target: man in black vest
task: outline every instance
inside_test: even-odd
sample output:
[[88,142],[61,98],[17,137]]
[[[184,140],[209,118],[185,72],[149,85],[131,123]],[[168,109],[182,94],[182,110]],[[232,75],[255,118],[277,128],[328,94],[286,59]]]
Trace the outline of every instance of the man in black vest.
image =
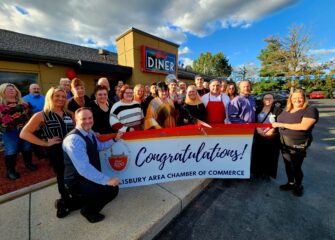
[[81,214],[91,223],[102,221],[105,217],[100,212],[106,204],[113,200],[118,194],[118,189],[119,179],[115,177],[110,177],[102,173],[101,170],[99,155],[99,151],[109,148],[117,141],[121,139],[122,133],[116,135],[114,139],[105,142],[101,142],[96,138],[94,133],[91,129],[93,125],[93,116],[91,110],[88,108],[79,108],[75,113],[76,125],[75,129],[69,133],[63,141],[64,159],[65,168],[64,173],[64,178],[65,186],[69,193],[74,206],[71,206],[71,210],[81,208]]

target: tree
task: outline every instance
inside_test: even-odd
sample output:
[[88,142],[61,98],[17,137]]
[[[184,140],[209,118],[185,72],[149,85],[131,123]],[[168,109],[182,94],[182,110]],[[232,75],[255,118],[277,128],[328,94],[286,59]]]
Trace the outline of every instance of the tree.
[[262,63],[261,68],[259,74],[262,77],[272,77],[283,76],[286,71],[286,67],[284,63],[285,61],[285,53],[283,47],[283,46],[279,37],[271,36],[267,38],[266,37],[265,42],[267,42],[267,44],[266,48],[261,50],[261,52],[258,58]]
[[303,26],[294,25],[290,30],[289,34],[286,38],[282,39],[278,37],[271,36],[264,40],[268,43],[266,48],[262,49],[258,59],[262,61],[262,64],[260,72],[260,76],[267,76],[271,77],[278,76],[285,76],[288,78],[287,83],[287,87],[291,87],[291,92],[296,86],[297,81],[291,81],[289,77],[292,76],[299,76],[309,74],[311,70],[311,66],[314,60],[308,53],[312,46],[310,43],[310,34],[303,32]]
[[224,56],[222,52],[219,52],[213,56],[213,72],[215,76],[225,77],[229,77],[230,76],[232,72],[232,68],[230,64],[229,65],[229,60]]
[[234,69],[234,72],[242,79],[250,79],[256,76],[257,76],[258,69],[256,65],[253,63],[250,63],[246,64],[239,66]]
[[209,52],[205,52],[207,53],[201,53],[198,59],[194,60],[193,63],[193,71],[205,74],[206,75],[221,77],[227,77],[231,75],[232,69],[231,65],[229,64],[229,60],[226,58],[222,52],[217,53],[213,55]]

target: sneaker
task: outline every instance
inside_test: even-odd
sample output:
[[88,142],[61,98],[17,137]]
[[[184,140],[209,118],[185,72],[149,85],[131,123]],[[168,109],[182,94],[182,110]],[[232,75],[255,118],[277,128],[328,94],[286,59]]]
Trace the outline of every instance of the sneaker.
[[287,191],[294,190],[295,188],[295,184],[293,183],[289,183],[289,182],[283,185],[280,185],[280,190]]
[[63,218],[70,214],[70,209],[65,205],[64,200],[60,199],[57,199],[55,202],[55,207],[57,210],[56,216],[59,218]]
[[302,185],[298,186],[295,186],[294,190],[293,191],[293,195],[300,197],[303,195],[304,191],[304,189]]
[[84,216],[87,220],[88,221],[91,223],[96,223],[102,221],[105,217],[104,215],[99,213],[95,214],[89,214],[85,213],[82,209],[80,212],[82,216]]

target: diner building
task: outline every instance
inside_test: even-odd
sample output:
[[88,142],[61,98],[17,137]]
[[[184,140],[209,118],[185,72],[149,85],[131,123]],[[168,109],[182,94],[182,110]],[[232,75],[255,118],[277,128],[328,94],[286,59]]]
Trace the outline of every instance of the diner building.
[[11,82],[18,86],[23,93],[27,93],[29,85],[34,82],[38,83],[41,87],[44,94],[51,86],[58,86],[60,78],[67,77],[71,79],[77,77],[85,82],[86,90],[88,96],[92,92],[97,80],[101,77],[107,77],[110,81],[111,86],[115,86],[119,80],[123,80],[124,82],[133,86],[138,83],[147,84],[165,80],[166,75],[170,74],[174,74],[181,80],[188,82],[193,82],[195,73],[178,68],[178,49],[179,45],[142,31],[135,28],[131,28],[116,38],[116,44],[117,54],[103,49],[96,49],[62,42],[28,35],[6,30],[0,29],[0,84],[6,82]]

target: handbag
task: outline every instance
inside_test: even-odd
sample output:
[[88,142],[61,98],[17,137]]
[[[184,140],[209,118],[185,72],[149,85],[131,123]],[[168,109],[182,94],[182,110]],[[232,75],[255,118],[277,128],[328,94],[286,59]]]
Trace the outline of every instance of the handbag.
[[280,134],[281,141],[283,145],[291,149],[298,150],[306,150],[310,145],[312,141],[312,137],[310,134],[309,136],[289,137],[282,134]]

